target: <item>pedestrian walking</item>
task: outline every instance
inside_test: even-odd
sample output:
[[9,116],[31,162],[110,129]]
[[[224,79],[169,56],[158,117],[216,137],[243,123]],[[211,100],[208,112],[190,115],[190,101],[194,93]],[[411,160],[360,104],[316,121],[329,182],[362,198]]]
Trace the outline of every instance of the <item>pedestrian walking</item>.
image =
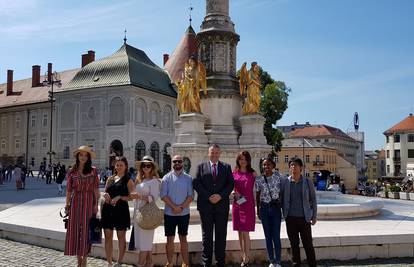
[[233,230],[238,232],[238,234],[242,257],[240,267],[247,267],[250,262],[250,248],[251,248],[249,232],[255,232],[255,222],[256,216],[255,211],[254,190],[255,178],[257,175],[251,164],[251,154],[247,151],[241,151],[236,158],[236,167],[233,172],[234,182],[232,213]]
[[180,244],[180,249],[183,262],[181,266],[184,267],[189,267],[189,258],[187,237],[190,218],[190,205],[193,199],[192,177],[183,171],[183,160],[181,155],[175,155],[172,159],[172,170],[162,178],[160,198],[165,202],[164,215],[164,231],[167,238],[166,248],[167,260],[165,267],[173,267],[174,241],[176,229],[178,227],[178,232]]
[[100,195],[99,188],[99,179],[95,167],[92,166],[92,159],[96,158],[95,152],[88,146],[81,146],[73,153],[76,160],[74,167],[69,172],[67,178],[67,187],[66,204],[65,208],[69,215],[69,220],[66,235],[64,255],[77,256],[78,267],[87,267],[87,257],[91,249],[91,245],[88,241],[89,227],[89,221],[98,212],[98,200]]
[[58,196],[64,195],[63,194],[63,186],[62,186],[64,179],[65,181],[66,173],[66,169],[65,165],[62,165],[59,169],[58,175],[56,181],[56,183],[58,187]]
[[214,250],[217,263],[217,267],[225,267],[225,256],[228,218],[230,205],[229,198],[234,186],[234,180],[230,165],[219,160],[221,152],[219,145],[211,145],[208,150],[209,161],[199,164],[197,168],[196,176],[193,181],[193,186],[198,195],[197,204],[197,208],[200,214],[202,233],[202,242],[203,246],[202,259],[202,264],[208,267],[212,267],[213,245],[213,237],[215,234],[215,248]]
[[287,179],[283,181],[283,215],[285,219],[288,237],[291,245],[293,266],[301,266],[301,261],[299,243],[299,234],[306,254],[307,262],[310,267],[315,267],[316,265],[315,253],[312,238],[312,231],[311,226],[317,223],[317,205],[315,189],[311,180],[301,175],[302,173],[303,163],[300,158],[294,157],[289,162],[289,166],[291,175]]

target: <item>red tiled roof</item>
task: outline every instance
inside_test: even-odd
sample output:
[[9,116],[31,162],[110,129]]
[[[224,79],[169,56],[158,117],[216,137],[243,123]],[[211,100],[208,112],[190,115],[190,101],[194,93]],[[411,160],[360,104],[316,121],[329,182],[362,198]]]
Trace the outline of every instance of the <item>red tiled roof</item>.
[[304,137],[313,138],[334,137],[338,137],[344,139],[346,139],[356,141],[342,131],[340,129],[326,125],[321,124],[323,125],[314,125],[296,129],[289,133],[289,137]]
[[[7,83],[0,84],[0,91],[4,91],[0,95],[0,108],[22,105],[31,104],[48,101],[48,92],[50,88],[46,86],[42,86],[32,87],[32,78],[27,79],[19,80],[13,82],[13,92],[21,92],[21,95],[6,95],[7,87]],[[59,72],[61,81],[64,87],[75,75],[80,69],[73,69]],[[44,80],[45,76],[41,76],[40,81]],[[54,91],[58,91],[59,89],[54,87]]]
[[197,46],[196,35],[192,27],[189,26],[185,34],[171,56],[169,58],[164,67],[167,72],[169,73],[171,81],[174,83],[181,80],[185,62],[189,59],[191,55],[195,55],[197,52]]
[[404,119],[386,131],[385,130],[384,135],[389,135],[395,133],[399,133],[414,132],[414,118],[413,114],[410,113],[409,116]]

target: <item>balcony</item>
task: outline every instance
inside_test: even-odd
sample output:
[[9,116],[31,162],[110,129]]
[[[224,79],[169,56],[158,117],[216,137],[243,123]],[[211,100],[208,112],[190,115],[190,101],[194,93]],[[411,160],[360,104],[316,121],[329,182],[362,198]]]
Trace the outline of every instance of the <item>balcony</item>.
[[313,166],[324,166],[325,165],[325,161],[313,161]]

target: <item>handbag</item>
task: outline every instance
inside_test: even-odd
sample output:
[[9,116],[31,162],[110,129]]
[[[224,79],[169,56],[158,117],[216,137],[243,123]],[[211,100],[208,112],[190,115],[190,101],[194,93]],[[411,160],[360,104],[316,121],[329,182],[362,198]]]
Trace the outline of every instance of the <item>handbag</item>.
[[59,213],[60,216],[63,220],[64,225],[64,229],[67,229],[68,225],[69,215],[69,213],[67,213],[65,208],[62,208]]
[[89,243],[92,244],[98,244],[102,243],[102,229],[100,219],[99,219],[95,217],[91,217],[89,221]]
[[139,227],[146,230],[152,230],[156,228],[162,224],[164,213],[156,204],[155,201],[151,201],[153,202],[148,202],[142,206],[136,214],[135,220]]

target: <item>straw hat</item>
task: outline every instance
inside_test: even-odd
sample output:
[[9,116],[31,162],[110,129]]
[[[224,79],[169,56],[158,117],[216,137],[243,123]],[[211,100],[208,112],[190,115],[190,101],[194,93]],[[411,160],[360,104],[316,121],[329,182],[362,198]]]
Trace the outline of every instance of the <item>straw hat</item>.
[[137,164],[136,165],[138,170],[142,169],[141,168],[141,164],[146,163],[151,163],[153,166],[155,172],[158,172],[158,166],[157,164],[151,156],[150,156],[147,155],[143,157],[141,161],[137,161]]
[[91,159],[95,159],[96,158],[96,154],[93,150],[92,147],[88,146],[80,146],[78,149],[73,152],[73,156],[76,158],[78,153],[82,152],[86,152],[90,154]]

